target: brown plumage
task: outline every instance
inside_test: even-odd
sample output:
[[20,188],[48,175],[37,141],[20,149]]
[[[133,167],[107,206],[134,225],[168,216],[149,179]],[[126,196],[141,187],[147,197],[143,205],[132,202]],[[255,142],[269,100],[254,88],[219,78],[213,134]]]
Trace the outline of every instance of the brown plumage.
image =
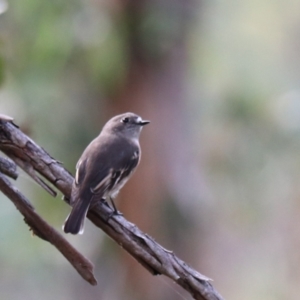
[[84,229],[84,221],[88,210],[92,201],[98,201],[104,198],[114,198],[130,177],[136,168],[140,160],[141,152],[139,142],[139,137],[142,127],[150,122],[144,121],[137,115],[133,113],[126,113],[114,117],[107,122],[98,136],[85,149],[76,166],[76,174],[72,189],[70,202],[73,206],[72,210],[65,222],[63,228],[66,233],[78,234],[82,234]]

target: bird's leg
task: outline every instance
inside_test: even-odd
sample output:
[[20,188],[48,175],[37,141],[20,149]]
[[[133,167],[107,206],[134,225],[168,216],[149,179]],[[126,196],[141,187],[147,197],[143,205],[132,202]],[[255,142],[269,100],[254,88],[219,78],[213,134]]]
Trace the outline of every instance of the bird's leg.
[[109,204],[108,203],[105,198],[101,198],[101,202],[110,208],[111,208]]
[[106,220],[108,222],[110,218],[111,218],[116,215],[124,215],[119,211],[118,211],[114,202],[112,198],[110,197],[109,196],[110,200],[110,201],[112,205],[110,206],[106,200],[105,198],[101,198],[101,202],[112,210],[109,214]]
[[119,211],[117,209],[112,197],[110,197],[110,199],[113,209],[113,215],[122,215],[124,214]]

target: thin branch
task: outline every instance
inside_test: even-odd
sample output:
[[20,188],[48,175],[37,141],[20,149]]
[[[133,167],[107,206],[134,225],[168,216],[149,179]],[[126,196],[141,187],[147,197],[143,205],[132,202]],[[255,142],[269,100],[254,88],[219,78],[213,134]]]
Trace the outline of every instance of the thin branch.
[[50,226],[35,212],[33,207],[27,198],[24,197],[17,188],[13,186],[9,180],[2,174],[0,172],[0,190],[14,203],[16,207],[24,217],[25,222],[28,224],[34,234],[43,239],[49,242],[59,250],[65,258],[69,261],[82,277],[92,285],[96,285],[97,282],[93,274],[93,264],[86,258],[81,254],[59,233],[55,229]]
[[[208,278],[193,269],[180,259],[171,251],[165,249],[150,237],[141,231],[133,224],[129,222],[122,216],[116,216],[109,218],[111,211],[104,203],[100,202],[91,207],[87,216],[94,224],[105,232],[131,255],[136,259],[149,271],[154,275],[163,274],[169,277],[186,290],[197,300],[221,300],[223,299],[214,288]],[[63,168],[61,164],[55,160],[44,150],[12,124],[8,122],[0,120],[0,150],[16,162],[22,168],[25,163],[30,164],[33,170],[41,175],[50,182],[65,195],[65,199],[68,203],[73,178],[69,172]]]
[[1,157],[0,158],[0,172],[1,172],[6,175],[14,179],[17,179],[18,175],[17,168],[16,164],[11,160],[7,158]]

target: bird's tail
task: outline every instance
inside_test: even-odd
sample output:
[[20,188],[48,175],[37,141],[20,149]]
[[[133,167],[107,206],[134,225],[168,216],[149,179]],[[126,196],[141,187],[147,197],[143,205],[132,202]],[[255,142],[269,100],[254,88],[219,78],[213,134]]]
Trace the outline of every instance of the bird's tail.
[[86,201],[78,199],[80,201],[77,201],[75,205],[73,207],[71,212],[67,218],[63,226],[63,229],[65,233],[78,234],[83,234],[84,230],[84,223],[86,215],[90,205],[90,201]]

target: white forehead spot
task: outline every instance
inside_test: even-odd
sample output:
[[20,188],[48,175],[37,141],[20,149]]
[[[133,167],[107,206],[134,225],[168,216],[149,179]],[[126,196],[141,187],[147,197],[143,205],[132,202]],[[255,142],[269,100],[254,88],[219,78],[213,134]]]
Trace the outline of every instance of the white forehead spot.
[[139,124],[142,120],[142,118],[140,117],[139,118],[138,116],[137,121]]

